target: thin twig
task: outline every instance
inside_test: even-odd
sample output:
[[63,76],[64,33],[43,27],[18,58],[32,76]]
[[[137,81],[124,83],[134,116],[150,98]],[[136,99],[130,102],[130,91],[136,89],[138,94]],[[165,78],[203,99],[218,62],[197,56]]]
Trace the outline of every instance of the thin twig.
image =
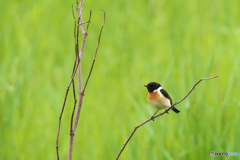
[[59,136],[61,123],[61,120],[65,106],[66,101],[69,89],[69,87],[68,85],[67,89],[64,100],[61,112],[59,118],[58,133],[57,134],[56,145],[57,159],[59,160],[59,156],[58,145]]
[[92,21],[85,21],[87,22],[83,22],[77,25],[79,26],[83,24],[85,24],[90,22]]
[[[82,21],[81,20],[81,16],[82,6],[83,0],[81,0],[80,5],[81,3],[81,7],[78,7],[77,8],[78,15],[77,32],[74,37],[75,39],[75,51],[76,59],[75,64],[77,61],[77,66],[74,73],[78,70],[78,87],[79,93],[81,90],[81,68],[80,63],[81,59],[78,54],[79,50],[79,38],[78,40],[79,34],[79,25]],[[71,160],[72,158],[73,139],[75,130],[73,128],[73,119],[75,111],[75,105],[72,112],[71,123],[70,136],[69,147],[68,156],[68,160]],[[77,7],[78,5],[78,0],[76,0],[76,1]],[[81,102],[81,101],[80,96],[79,98],[79,102]],[[83,27],[82,24],[81,26]],[[82,45],[81,48],[83,47]],[[77,114],[78,116],[78,111]],[[76,25],[75,26],[76,28]],[[83,39],[84,41],[84,38]]]
[[[81,60],[83,51],[85,44],[86,37],[87,35],[84,30],[84,28],[82,24],[82,8],[84,0],[81,0],[79,6],[78,5],[78,0],[76,0],[76,2],[77,8],[76,8],[78,15],[78,25],[77,25],[79,28],[79,25],[83,36],[82,41],[80,52],[80,54],[78,49],[79,56],[80,62]],[[78,89],[80,95],[82,90],[81,83],[81,65],[80,65],[77,67],[78,71]],[[77,37],[78,39],[78,34]]]
[[[73,3],[72,6],[72,13],[74,20],[74,33],[75,47],[75,51],[76,49],[76,43],[77,45],[76,38],[76,20],[73,8]],[[76,58],[77,56],[76,55],[76,51],[75,54]]]
[[[75,74],[76,70],[75,71],[72,76],[71,79],[71,80],[68,86],[66,91],[64,100],[61,112],[59,118],[58,132],[57,135],[56,144],[57,158],[59,160],[59,156],[58,145],[59,136],[60,132],[61,120],[65,106],[68,94],[69,89],[72,82],[73,82],[73,78]],[[76,63],[75,63],[73,68],[73,72],[74,71]]]
[[73,119],[75,111],[76,103],[77,101],[75,91],[74,79],[72,82],[73,91],[74,101],[74,105],[71,118],[70,130],[70,134],[71,134],[73,130],[72,129],[73,123]]
[[[204,78],[199,80],[192,88],[185,97],[181,99],[181,100],[175,103],[164,112],[159,114],[152,118],[156,118],[163,115],[164,114],[168,112],[166,111],[168,111],[174,106],[180,103],[187,97],[188,97],[191,92],[192,92],[196,85],[198,85],[201,81],[206,80],[212,79],[218,77],[218,75],[213,77],[208,78]],[[135,127],[133,131],[127,140],[124,144],[117,156],[116,159],[117,160],[121,154],[128,143],[138,128],[150,121],[153,119],[151,118],[147,120]]]
[[[64,100],[61,112],[59,118],[58,132],[57,134],[56,143],[57,159],[59,160],[59,149],[58,151],[59,145],[58,147],[59,136],[60,132],[61,120],[65,106],[68,94],[69,89],[71,84],[72,83],[78,67],[80,62],[78,55],[78,36],[76,36],[76,21],[75,16],[73,11],[72,12],[75,23],[74,28],[75,48],[75,55],[77,60],[78,58],[78,60],[75,61],[72,74],[71,79],[66,91]],[[77,30],[77,35],[78,33],[78,28]],[[76,67],[76,62],[77,61],[77,65]],[[75,111],[75,107],[74,105],[74,109]],[[74,102],[75,104],[77,103],[75,102]],[[72,7],[73,9],[73,4]],[[75,93],[75,88],[74,91]],[[74,84],[73,85],[74,87]]]
[[[213,77],[207,78],[203,78],[198,81],[189,92],[184,98],[177,102],[175,102],[170,108],[169,107],[167,111],[168,111],[176,105],[180,103],[187,97],[188,97],[191,92],[192,92],[196,85],[198,85],[201,81],[206,80],[213,79],[218,77],[218,75]],[[156,115],[155,117],[157,117]]]
[[86,31],[84,31],[84,28],[82,28],[81,27],[84,27],[82,25],[82,24],[86,23],[81,21],[81,17],[79,17],[80,19],[80,24],[77,25],[80,26],[81,29],[83,35],[81,49],[79,54],[80,60],[82,57],[83,51],[85,46],[86,36],[87,38],[87,33],[89,26],[89,25],[91,21],[92,8],[90,11],[89,20],[86,22],[88,23]]
[[[80,5],[79,3],[79,7],[77,7],[78,16],[80,19],[80,24],[82,23],[82,17],[81,12],[82,14],[82,8],[84,0],[81,0]],[[83,25],[81,25],[80,26],[83,36],[85,32],[84,29]],[[78,6],[78,3],[77,4]]]
[[[86,33],[87,33],[89,26],[89,25],[91,21],[92,9],[90,11],[89,20],[87,21],[88,25],[87,26]],[[84,24],[84,22],[81,23]]]
[[[76,63],[77,65],[79,62],[79,58],[77,52],[78,54],[78,45],[77,41],[78,43],[77,39],[78,35],[75,34],[77,34],[76,31],[76,19],[74,14],[73,5],[72,6],[72,12],[75,24],[74,22],[74,33],[75,49],[75,60],[73,73],[75,70]],[[75,111],[76,103],[77,102],[76,97],[75,91],[74,78],[72,81],[73,90],[74,100],[74,105],[71,118],[70,131],[70,133],[72,133],[73,119]]]
[[78,0],[76,0],[76,12],[78,8]]
[[[80,25],[81,31],[83,36],[82,41],[80,52],[78,50],[79,54],[79,58],[81,62],[81,60],[82,56],[85,45],[87,35],[87,31],[89,27],[89,23],[91,22],[91,16],[92,10],[90,10],[89,20],[87,21],[88,23],[86,32],[85,33],[84,28],[82,24],[83,24],[82,22],[81,15],[83,0],[80,2],[80,6],[77,11],[78,11],[79,18],[79,22],[77,26],[79,27]],[[82,91],[81,83],[82,85],[81,78],[81,67],[79,64],[78,69],[78,90],[80,95]]]
[[105,24],[105,11],[101,9],[104,13],[104,21],[100,31],[98,41],[98,45],[97,45],[94,57],[90,71],[87,79],[83,90],[83,95],[85,91],[87,85],[92,72],[92,71],[95,61],[98,49],[100,44],[100,40],[103,28]]
[[[68,94],[69,89],[72,83],[73,88],[74,104],[71,118],[70,129],[70,140],[69,145],[68,160],[72,160],[72,154],[73,140],[76,129],[78,122],[80,114],[84,92],[82,91],[81,84],[81,68],[80,63],[82,56],[85,44],[87,33],[89,26],[90,21],[91,23],[91,14],[92,10],[90,10],[90,14],[89,19],[87,22],[82,22],[82,18],[81,16],[83,1],[85,0],[81,0],[79,7],[78,6],[78,0],[76,0],[76,5],[77,5],[76,9],[78,14],[78,21],[76,25],[76,20],[73,9],[73,4],[72,7],[72,12],[75,23],[74,28],[75,51],[75,60],[72,74],[70,82],[67,88],[67,89],[64,100],[62,109],[59,117],[59,121],[57,137],[56,141],[57,159],[59,160],[58,142],[59,138],[61,122],[61,120],[64,110]],[[73,123],[73,119],[77,100],[76,99],[75,89],[74,78],[75,74],[78,69],[78,82],[79,98],[76,116],[75,115],[74,125]],[[83,35],[81,47],[80,52],[79,51],[79,26],[81,29],[82,35]],[[96,57],[98,46],[99,48],[100,39],[103,26],[102,26],[99,37],[98,41],[98,45],[95,53],[94,60],[94,62]],[[84,29],[83,24],[86,24],[84,23],[88,23],[85,33]],[[86,81],[87,84],[92,71],[93,65],[92,65],[87,82]],[[105,11],[104,13],[104,24],[105,22]],[[86,88],[86,83],[85,85]]]
[[[72,158],[73,141],[75,133],[79,119],[81,110],[82,102],[84,94],[82,91],[81,84],[81,66],[79,65],[77,65],[76,69],[78,69],[78,86],[79,96],[78,105],[74,122],[73,126],[71,128],[70,134],[69,149],[68,156],[68,160],[71,160]],[[84,48],[87,35],[88,27],[89,29],[89,24],[91,21],[91,16],[92,10],[90,10],[90,13],[87,28],[85,33],[82,23],[83,24],[81,19],[81,15],[83,0],[80,3],[80,7],[77,8],[78,14],[78,16],[79,22],[77,26],[78,28],[80,22],[80,27],[83,35],[81,47],[80,52],[80,54],[78,50],[78,63],[76,64],[79,64],[81,60]],[[73,112],[72,116],[74,114]],[[77,36],[78,38],[78,33]],[[71,124],[72,126],[72,121]],[[72,117],[73,119],[73,116]]]
[[[81,71],[78,70],[78,86],[80,86],[79,89],[79,96],[80,94],[79,100],[77,112],[76,116],[74,121],[73,132],[75,132],[79,117],[81,108],[82,101],[81,99],[83,96],[84,95],[81,89]],[[84,53],[83,52],[83,48],[84,50],[86,36],[83,36],[83,38],[81,48],[80,54]],[[87,29],[88,31],[90,20],[91,22],[91,16],[92,10],[90,10],[89,20],[88,21],[89,23],[88,23],[86,32],[83,34],[87,35]],[[81,57],[83,55],[78,56],[81,62]],[[81,67],[79,66],[78,66],[79,68]]]

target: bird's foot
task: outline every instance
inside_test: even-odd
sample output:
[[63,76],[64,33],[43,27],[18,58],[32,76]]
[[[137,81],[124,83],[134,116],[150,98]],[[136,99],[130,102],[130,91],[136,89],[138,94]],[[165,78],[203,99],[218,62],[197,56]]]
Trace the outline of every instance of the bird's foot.
[[168,109],[167,110],[166,108],[165,113],[169,114]]
[[154,116],[153,117],[152,115],[151,120],[154,121]]

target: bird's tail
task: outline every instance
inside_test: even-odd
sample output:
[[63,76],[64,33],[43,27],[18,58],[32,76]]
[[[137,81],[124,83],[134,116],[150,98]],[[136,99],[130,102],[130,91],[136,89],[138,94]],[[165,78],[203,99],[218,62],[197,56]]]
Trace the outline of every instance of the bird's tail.
[[172,107],[172,110],[176,113],[178,113],[181,112],[174,107]]

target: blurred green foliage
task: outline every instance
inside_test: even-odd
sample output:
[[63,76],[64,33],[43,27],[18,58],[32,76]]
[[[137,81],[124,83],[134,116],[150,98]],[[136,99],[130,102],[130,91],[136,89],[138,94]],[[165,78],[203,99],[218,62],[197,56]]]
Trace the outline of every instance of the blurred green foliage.
[[[85,93],[81,115],[74,141],[73,159],[115,159],[123,144],[127,139],[134,127],[150,117],[156,110],[147,103],[146,90],[143,85],[151,81],[159,82],[170,94],[174,102],[180,100],[200,78],[209,77],[219,75],[217,79],[201,82],[187,99],[175,107],[181,110],[180,114],[171,113],[145,125],[137,131],[119,159],[149,159],[153,160],[162,159],[177,160],[200,159],[225,159],[225,157],[210,157],[210,151],[223,152],[240,152],[240,122],[239,118],[240,106],[239,93],[240,83],[239,65],[240,55],[240,0],[199,0],[195,1],[187,0],[110,1],[93,1],[85,0],[83,8],[83,20],[87,22],[89,15],[89,9],[93,11],[82,62],[83,81],[84,83],[90,69],[96,46],[99,32],[103,21],[103,14],[100,8],[106,11],[106,21],[94,69]],[[57,134],[58,120],[67,86],[70,80],[74,59],[74,43],[73,32],[74,22],[70,5],[76,1],[49,1],[11,0],[0,2],[0,110],[0,159],[56,159],[55,143]],[[59,145],[61,159],[66,159],[69,145],[69,131],[71,112],[73,105],[73,97],[71,89],[68,99],[62,121]],[[239,155],[230,159],[239,159]]]

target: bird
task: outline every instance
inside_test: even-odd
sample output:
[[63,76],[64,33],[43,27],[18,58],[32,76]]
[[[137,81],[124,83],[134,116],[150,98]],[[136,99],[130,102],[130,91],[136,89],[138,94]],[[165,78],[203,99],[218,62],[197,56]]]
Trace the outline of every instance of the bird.
[[[148,92],[147,95],[149,103],[155,108],[157,109],[157,110],[151,118],[154,122],[154,116],[159,110],[164,109],[165,109],[165,112],[169,114],[168,112],[168,108],[172,106],[172,100],[168,93],[162,87],[159,83],[155,82],[151,82],[146,85],[143,86],[147,87]],[[179,113],[180,111],[174,107],[170,108],[176,113]]]

